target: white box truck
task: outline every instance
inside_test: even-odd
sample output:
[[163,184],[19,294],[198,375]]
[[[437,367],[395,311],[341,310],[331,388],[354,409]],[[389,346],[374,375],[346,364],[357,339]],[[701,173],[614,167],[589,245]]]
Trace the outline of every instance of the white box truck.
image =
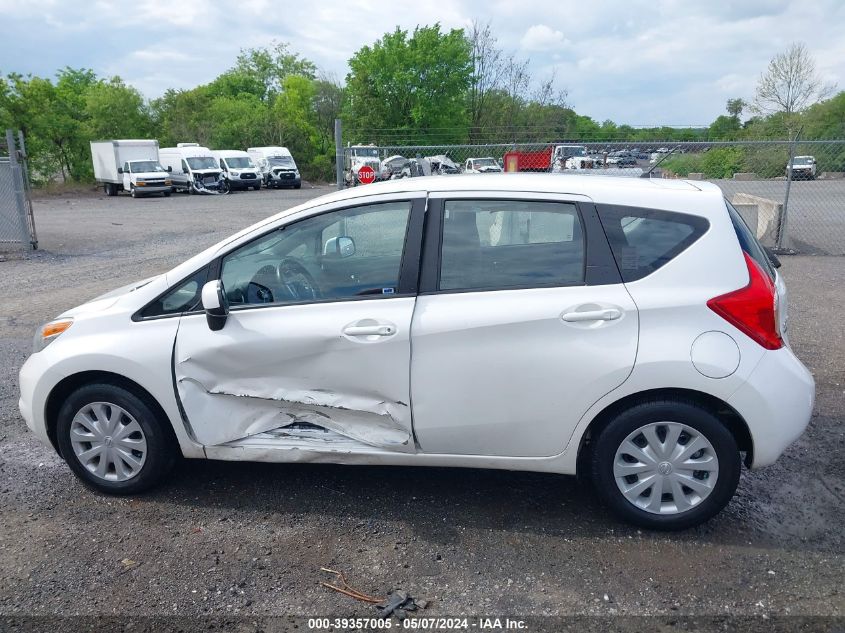
[[103,185],[105,193],[109,196],[116,196],[120,190],[128,191],[133,197],[146,194],[161,193],[168,197],[173,189],[170,173],[159,161],[159,149],[157,140],[138,140],[118,140],[92,141],[90,144],[95,178],[97,182]]
[[261,170],[257,167],[248,153],[240,150],[213,150],[213,154],[228,181],[231,190],[241,189],[246,190],[250,188],[257,190],[261,189],[262,179]]
[[301,188],[301,176],[295,161],[287,147],[271,146],[253,147],[246,149],[249,155],[261,170],[265,186],[274,188],[281,187],[292,187],[297,189]]
[[174,191],[185,191],[189,193],[229,193],[228,180],[220,177],[222,172],[211,150],[196,143],[178,143],[176,147],[162,148],[159,153],[162,164],[171,171]]

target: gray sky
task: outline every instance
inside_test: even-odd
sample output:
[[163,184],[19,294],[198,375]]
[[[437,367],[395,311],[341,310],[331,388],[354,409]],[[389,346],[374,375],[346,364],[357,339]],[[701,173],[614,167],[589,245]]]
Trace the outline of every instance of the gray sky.
[[541,79],[556,69],[558,86],[569,91],[568,103],[583,115],[635,125],[670,124],[707,124],[723,112],[727,97],[752,98],[757,79],[771,57],[794,41],[806,42],[825,80],[843,87],[845,70],[845,3],[841,0],[707,0],[629,0],[528,2],[515,0],[303,0],[112,0],[0,0],[3,30],[0,40],[0,74],[12,71],[50,76],[66,65],[92,68],[102,76],[119,75],[150,97],[159,96],[167,87],[186,88],[207,82],[231,66],[240,48],[263,46],[280,39],[336,77],[344,78],[350,54],[398,26],[409,28],[438,21],[446,28],[467,26],[472,20],[490,21],[502,47],[530,60],[533,75]]

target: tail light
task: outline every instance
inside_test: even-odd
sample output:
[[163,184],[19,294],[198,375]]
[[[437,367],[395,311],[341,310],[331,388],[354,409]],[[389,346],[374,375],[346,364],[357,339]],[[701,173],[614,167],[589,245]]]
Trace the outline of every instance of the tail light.
[[769,277],[747,253],[743,253],[750,277],[749,283],[745,287],[711,299],[707,303],[708,307],[766,349],[773,350],[781,348],[783,343],[778,327],[777,308],[777,295],[774,285]]

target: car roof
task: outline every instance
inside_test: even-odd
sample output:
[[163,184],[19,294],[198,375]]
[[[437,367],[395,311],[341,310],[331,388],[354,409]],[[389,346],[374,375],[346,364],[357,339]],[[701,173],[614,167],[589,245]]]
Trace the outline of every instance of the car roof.
[[326,203],[365,196],[392,193],[418,193],[472,191],[559,193],[564,194],[583,195],[597,200],[603,198],[603,193],[609,190],[625,190],[656,193],[662,191],[695,192],[719,188],[710,183],[671,179],[618,177],[614,176],[589,176],[569,174],[517,173],[486,174],[485,175],[467,174],[448,176],[431,176],[393,180],[342,190],[323,197],[319,201]]

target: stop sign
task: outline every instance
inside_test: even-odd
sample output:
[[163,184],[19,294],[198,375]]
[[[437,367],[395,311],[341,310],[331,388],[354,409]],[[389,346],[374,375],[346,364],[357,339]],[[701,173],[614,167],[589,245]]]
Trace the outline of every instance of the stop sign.
[[369,184],[375,181],[376,174],[373,168],[367,165],[363,165],[358,171],[358,180],[363,184]]

